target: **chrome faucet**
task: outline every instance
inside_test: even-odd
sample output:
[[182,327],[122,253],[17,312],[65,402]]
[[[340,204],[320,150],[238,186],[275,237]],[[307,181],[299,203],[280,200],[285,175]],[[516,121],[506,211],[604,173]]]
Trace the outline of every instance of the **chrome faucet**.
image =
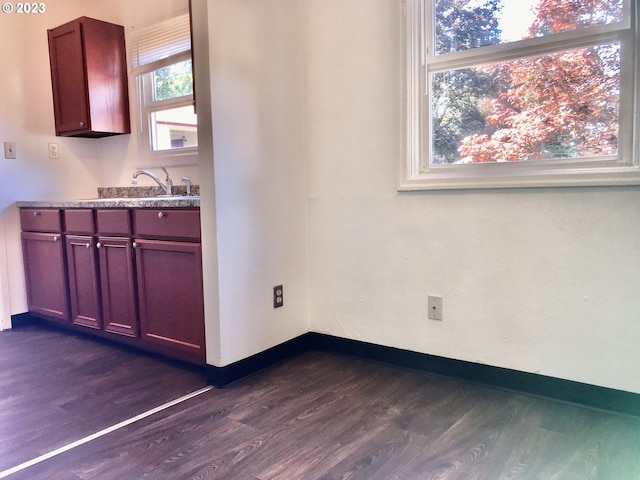
[[152,172],[148,170],[137,170],[133,175],[132,180],[132,184],[137,185],[137,177],[140,175],[145,175],[151,178],[160,186],[164,189],[167,195],[172,195],[172,180],[164,166],[160,167],[166,175],[165,184]]
[[184,176],[183,176],[181,180],[185,183],[186,187],[186,195],[189,196],[191,195],[191,189],[192,183],[190,179],[188,177]]

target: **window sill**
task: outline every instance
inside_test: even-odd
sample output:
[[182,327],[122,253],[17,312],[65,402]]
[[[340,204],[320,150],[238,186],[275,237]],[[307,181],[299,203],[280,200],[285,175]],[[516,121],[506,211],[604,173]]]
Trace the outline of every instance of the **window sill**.
[[[398,187],[398,191],[439,190],[468,189],[511,188],[564,187],[595,186],[627,186],[640,185],[640,167],[635,166],[603,167],[594,168],[538,169],[525,170],[515,165],[493,164],[480,164],[478,165],[464,165],[431,167],[428,172],[412,173],[402,172]],[[507,167],[516,167],[511,170]]]
[[169,165],[198,165],[198,147],[193,148],[190,148],[179,151],[174,150],[150,151],[149,150],[145,151],[141,149],[140,153],[140,157],[146,161],[156,165],[165,162]]

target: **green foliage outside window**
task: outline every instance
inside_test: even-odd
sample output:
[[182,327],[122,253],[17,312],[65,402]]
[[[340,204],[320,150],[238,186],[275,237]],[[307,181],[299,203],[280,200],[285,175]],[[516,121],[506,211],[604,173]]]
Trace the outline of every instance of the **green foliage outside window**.
[[180,97],[193,94],[193,87],[192,68],[191,61],[187,60],[159,69],[154,72],[155,93],[155,100],[157,101]]

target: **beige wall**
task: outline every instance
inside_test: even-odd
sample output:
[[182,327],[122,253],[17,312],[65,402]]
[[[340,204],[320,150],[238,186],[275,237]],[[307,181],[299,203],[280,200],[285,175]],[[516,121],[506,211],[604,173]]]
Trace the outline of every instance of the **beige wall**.
[[[586,188],[396,193],[398,161],[403,155],[402,1],[390,0],[324,0],[305,2],[303,14],[308,185],[308,225],[312,330],[334,335],[438,355],[640,392],[640,329],[638,325],[640,306],[640,188]],[[427,320],[427,294],[443,295],[443,322]]]
[[[298,18],[298,0],[276,0],[265,2],[250,0],[209,0],[208,4],[213,144],[215,172],[215,210],[217,234],[217,261],[219,289],[219,330],[220,356],[209,362],[218,365],[227,365],[308,331],[308,291],[306,227],[306,194],[302,120],[303,94],[302,90],[301,33]],[[272,305],[272,286],[284,284],[285,306],[276,310]]]

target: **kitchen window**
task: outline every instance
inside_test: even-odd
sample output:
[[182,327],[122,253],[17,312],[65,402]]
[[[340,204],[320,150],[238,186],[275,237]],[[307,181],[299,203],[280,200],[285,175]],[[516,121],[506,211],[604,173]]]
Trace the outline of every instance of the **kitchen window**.
[[406,0],[407,132],[407,155],[402,164],[399,190],[592,185],[640,185],[638,112],[638,7],[630,0]]
[[142,155],[155,157],[191,154],[197,152],[197,119],[194,109],[193,80],[189,13],[185,13],[157,24],[133,30],[130,45],[131,72],[135,77],[139,116],[138,116],[140,147]]

